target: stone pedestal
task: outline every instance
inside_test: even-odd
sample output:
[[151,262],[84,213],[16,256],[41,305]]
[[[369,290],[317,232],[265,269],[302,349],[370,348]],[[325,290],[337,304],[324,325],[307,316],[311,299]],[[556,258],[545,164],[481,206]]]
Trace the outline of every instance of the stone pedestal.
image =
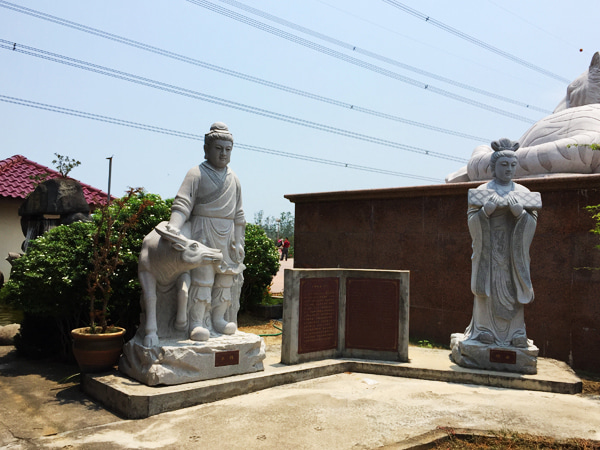
[[263,361],[265,357],[265,345],[262,337],[252,334],[238,331],[233,335],[220,335],[203,342],[188,340],[166,339],[161,341],[159,346],[151,347],[142,346],[143,339],[139,334],[125,344],[119,364],[119,370],[125,374],[149,386],[164,385],[174,385],[254,372],[263,371]]
[[463,333],[453,333],[451,337],[452,358],[454,362],[462,367],[528,374],[537,374],[537,360],[539,349],[528,339],[528,348],[506,347],[501,347],[482,343],[476,340],[466,339]]

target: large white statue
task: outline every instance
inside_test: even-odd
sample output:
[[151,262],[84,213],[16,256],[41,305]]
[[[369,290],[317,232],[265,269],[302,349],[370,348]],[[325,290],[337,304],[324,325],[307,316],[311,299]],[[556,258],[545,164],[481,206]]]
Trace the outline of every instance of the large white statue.
[[[553,113],[537,122],[519,139],[520,147],[516,153],[519,164],[514,178],[549,176],[557,174],[583,174],[600,173],[600,152],[593,150],[589,145],[600,143],[600,55],[597,51],[593,56],[589,69],[568,86],[566,96],[559,104]],[[460,182],[486,180],[493,178],[489,168],[490,159],[493,152],[489,146],[481,145],[474,150],[467,166],[445,177],[447,182]]]
[[[233,146],[233,137],[224,123],[214,123],[205,137],[204,149],[206,161],[189,170],[174,200],[168,228],[175,233],[181,233],[187,237],[197,241],[210,248],[221,250],[224,263],[203,265],[191,270],[189,327],[190,339],[198,341],[209,340],[211,326],[218,333],[230,335],[237,331],[237,313],[239,309],[239,297],[243,280],[242,274],[244,267],[245,216],[242,207],[241,187],[238,178],[228,166]],[[206,314],[210,310],[210,317]]]
[[451,342],[454,362],[467,367],[492,368],[503,370],[523,371],[516,367],[500,368],[487,364],[490,358],[486,353],[490,348],[513,349],[523,349],[527,352],[537,354],[537,349],[527,337],[524,319],[524,306],[534,300],[534,294],[530,274],[529,248],[533,238],[537,221],[537,212],[541,207],[540,193],[532,193],[525,187],[512,181],[518,165],[516,154],[519,144],[506,139],[492,142],[493,153],[490,162],[493,180],[469,191],[468,225],[473,244],[471,287],[474,297],[474,302],[472,319],[464,334],[453,334]]
[[142,288],[142,311],[140,327],[134,338],[125,344],[119,366],[122,372],[148,385],[185,383],[263,370],[265,347],[263,339],[258,335],[242,332],[237,329],[237,317],[244,270],[245,221],[239,180],[228,166],[233,146],[233,137],[224,123],[214,123],[205,137],[204,153],[205,161],[189,170],[173,202],[170,220],[159,224],[143,241],[138,267],[139,277]]
[[592,58],[589,68],[571,83],[567,88],[567,92],[565,97],[554,110],[554,113],[570,108],[591,104],[600,103],[600,53],[596,52]]

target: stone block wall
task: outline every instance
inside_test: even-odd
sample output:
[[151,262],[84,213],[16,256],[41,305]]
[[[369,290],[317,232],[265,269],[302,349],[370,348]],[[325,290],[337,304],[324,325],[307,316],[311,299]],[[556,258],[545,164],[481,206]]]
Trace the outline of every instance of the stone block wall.
[[[295,268],[342,268],[404,270],[410,271],[411,298],[410,303],[410,336],[448,345],[451,333],[464,331],[471,318],[473,298],[470,288],[471,264],[471,240],[467,225],[467,191],[481,182],[401,188],[289,195],[285,196],[295,204]],[[529,337],[540,348],[540,356],[562,360],[579,369],[600,372],[600,271],[583,269],[587,267],[600,267],[599,237],[589,232],[595,225],[585,206],[600,204],[600,175],[580,175],[560,177],[523,179],[517,181],[533,191],[541,192],[543,204],[531,250],[531,272],[535,295],[535,301],[525,307],[525,320]]]

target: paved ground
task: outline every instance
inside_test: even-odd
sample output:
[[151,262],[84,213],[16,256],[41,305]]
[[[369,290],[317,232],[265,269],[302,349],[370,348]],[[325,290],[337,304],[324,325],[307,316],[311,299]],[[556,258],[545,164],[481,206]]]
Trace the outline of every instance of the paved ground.
[[[73,366],[17,359],[11,346],[0,347],[0,447],[9,449],[50,448],[79,448],[102,449],[130,448],[207,449],[342,449],[407,448],[416,443],[411,440],[439,427],[465,428],[481,430],[507,430],[565,438],[575,437],[600,440],[600,396],[569,395],[458,384],[357,373],[344,373],[282,386],[137,420],[124,420],[82,395],[76,380],[60,384],[60,380],[76,371]],[[276,361],[281,348],[273,345],[268,352],[269,361]]]
[[284,289],[284,270],[293,268],[294,260],[291,258],[287,260],[280,261],[280,268],[277,274],[273,279],[271,287],[271,294],[277,294],[282,293]]
[[[443,436],[445,427],[486,431],[511,431],[564,438],[580,438],[600,440],[600,396],[559,394],[432,381],[349,372],[272,388],[211,403],[165,413],[139,420],[125,420],[85,396],[79,389],[78,379],[64,381],[79,370],[75,366],[18,359],[12,346],[0,346],[0,448],[15,449],[50,448],[118,449],[122,448],[211,449],[336,449],[411,448],[436,433]],[[272,292],[283,291],[283,269],[293,267],[293,260],[283,261],[280,272],[273,282]],[[280,346],[268,347],[266,364],[278,365]]]

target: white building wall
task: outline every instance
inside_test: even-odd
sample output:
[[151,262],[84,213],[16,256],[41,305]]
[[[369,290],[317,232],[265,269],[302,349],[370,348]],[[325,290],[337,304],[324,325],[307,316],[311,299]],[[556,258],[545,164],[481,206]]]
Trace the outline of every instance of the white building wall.
[[6,281],[10,278],[10,274],[11,266],[6,259],[9,252],[22,253],[21,246],[25,238],[21,230],[20,217],[18,214],[18,209],[24,199],[0,198],[0,270],[4,275]]

